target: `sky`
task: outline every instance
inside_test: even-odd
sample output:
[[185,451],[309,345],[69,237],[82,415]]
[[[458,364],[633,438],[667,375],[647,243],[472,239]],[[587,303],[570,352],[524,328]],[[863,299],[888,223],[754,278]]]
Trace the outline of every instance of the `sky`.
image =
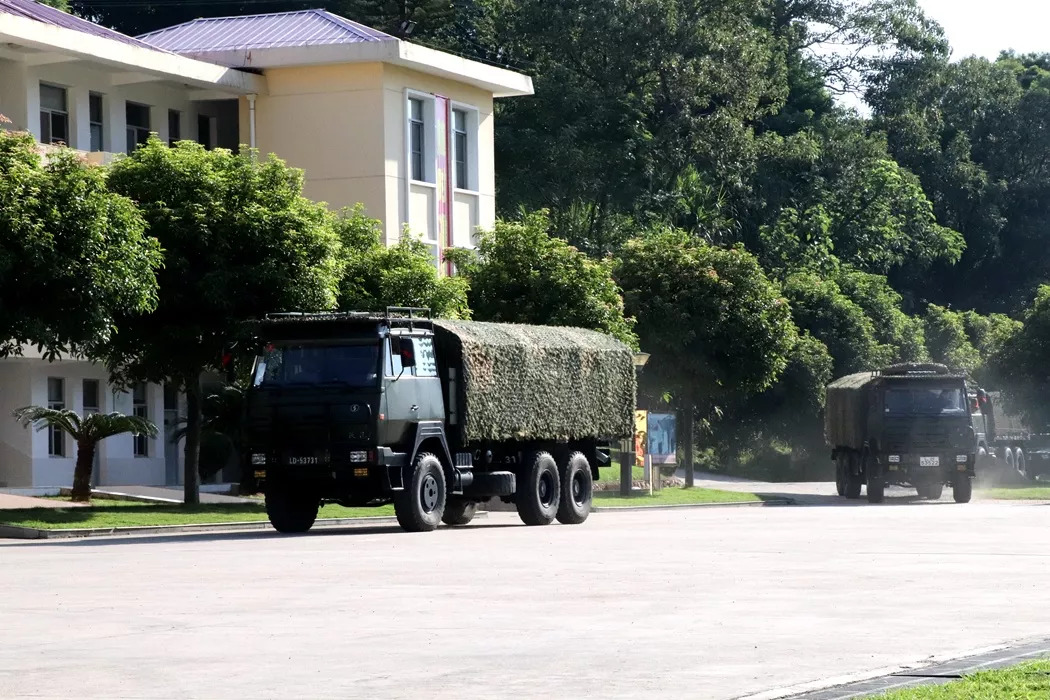
[[927,14],[943,26],[953,49],[953,60],[976,54],[989,58],[994,58],[1004,49],[1015,49],[1018,53],[1035,52],[1050,52],[1050,0],[918,0]]

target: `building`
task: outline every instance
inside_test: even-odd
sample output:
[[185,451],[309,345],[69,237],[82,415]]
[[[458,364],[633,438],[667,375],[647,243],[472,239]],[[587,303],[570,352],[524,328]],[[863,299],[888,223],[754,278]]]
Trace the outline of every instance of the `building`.
[[[493,101],[498,98],[532,94],[530,77],[410,43],[321,10],[198,20],[132,38],[30,0],[0,0],[0,112],[13,123],[4,126],[31,132],[43,148],[62,143],[80,151],[91,162],[105,164],[146,140],[151,132],[170,142],[189,138],[210,147],[238,148],[242,144],[275,154],[305,171],[307,196],[338,208],[362,202],[367,213],[382,222],[386,243],[393,244],[407,231],[428,243],[438,267],[445,247],[471,247],[477,229],[491,227],[495,219]],[[0,415],[28,404],[64,406],[80,411],[134,411],[168,427],[157,440],[114,437],[102,444],[96,476],[99,485],[178,483],[182,453],[169,439],[179,412],[179,396],[154,384],[114,393],[102,369],[77,359],[48,363],[28,355],[0,362]],[[70,484],[75,448],[45,433],[34,433],[0,417],[0,487],[43,488]]]

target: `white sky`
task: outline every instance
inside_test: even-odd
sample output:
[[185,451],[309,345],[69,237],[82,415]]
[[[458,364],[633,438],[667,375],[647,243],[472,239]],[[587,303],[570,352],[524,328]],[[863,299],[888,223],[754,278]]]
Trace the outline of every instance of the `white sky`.
[[994,59],[1002,50],[1013,49],[1019,53],[1034,52],[1050,52],[1050,2],[1046,0],[918,0],[926,13],[942,25],[953,48],[953,60],[976,54]]

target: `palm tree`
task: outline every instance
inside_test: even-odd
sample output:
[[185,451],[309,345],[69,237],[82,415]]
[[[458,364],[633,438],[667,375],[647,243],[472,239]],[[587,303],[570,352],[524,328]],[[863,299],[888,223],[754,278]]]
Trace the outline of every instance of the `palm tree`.
[[44,408],[37,406],[29,406],[13,411],[15,418],[26,427],[32,424],[37,430],[52,427],[70,435],[77,444],[77,457],[74,470],[72,501],[88,502],[91,496],[90,481],[97,444],[105,438],[126,433],[154,438],[158,433],[158,427],[146,418],[129,416],[116,412],[106,414],[96,413],[82,418],[73,410]]

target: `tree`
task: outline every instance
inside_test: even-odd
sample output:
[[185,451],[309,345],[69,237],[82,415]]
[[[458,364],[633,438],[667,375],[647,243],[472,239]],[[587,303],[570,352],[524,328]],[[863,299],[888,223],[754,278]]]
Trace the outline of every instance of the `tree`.
[[146,236],[143,218],[129,198],[108,192],[104,170],[86,164],[70,149],[51,150],[45,164],[31,135],[0,130],[0,300],[0,356],[20,353],[23,344],[37,345],[49,360],[67,352],[85,352],[111,335],[118,318],[131,318],[156,307],[157,285],[155,272],[162,259],[157,241]]
[[52,427],[69,435],[77,444],[77,456],[74,468],[72,495],[72,501],[87,502],[91,496],[90,482],[97,443],[108,437],[128,433],[155,438],[159,432],[157,426],[147,419],[136,416],[129,416],[115,412],[107,414],[95,413],[82,418],[74,411],[66,409],[53,409],[30,406],[14,410],[14,417],[26,427],[33,425],[39,430]]
[[1050,361],[1050,286],[1041,284],[1036,293],[1033,303],[1024,313],[1023,326],[1003,341],[989,360],[989,371],[1015,411],[1024,417],[1033,430],[1043,432],[1050,426],[1050,404],[1046,400],[1050,387],[1050,376],[1047,371],[1047,366]]
[[185,450],[185,503],[198,503],[198,459],[201,429],[201,376],[207,369],[217,367],[228,344],[238,338],[245,320],[271,312],[334,308],[341,271],[338,259],[339,242],[328,210],[302,197],[303,174],[273,156],[260,163],[247,149],[239,154],[220,149],[209,151],[197,144],[183,141],[170,148],[155,138],[113,165],[109,178],[112,189],[133,199],[143,211],[150,233],[164,246],[164,266],[158,276],[160,288],[157,309],[146,316],[120,319],[119,328],[101,354],[114,374],[124,380],[171,381],[187,393],[187,434]]
[[594,260],[549,233],[550,221],[547,211],[522,212],[517,221],[499,220],[492,231],[480,233],[477,254],[466,251],[452,251],[451,255],[460,275],[470,281],[469,304],[475,320],[591,328],[608,333],[632,346],[637,345],[632,319],[625,316],[621,292],[613,278],[612,260]]
[[983,316],[973,311],[958,312],[932,304],[927,309],[924,320],[930,353],[933,359],[952,368],[962,370],[974,377],[983,380],[994,380],[986,365],[992,356],[997,355],[1008,341],[1019,332],[1022,324],[1003,315],[997,314]]
[[429,308],[435,316],[447,318],[468,318],[470,314],[467,297],[468,278],[457,276],[441,276],[427,246],[420,240],[407,236],[391,247],[383,246],[380,222],[364,215],[362,206],[342,212],[336,222],[336,230],[342,242],[341,257],[344,267],[338,295],[338,308],[348,311],[385,311],[388,306],[412,306]]
[[639,319],[637,329],[642,349],[652,355],[643,375],[650,392],[660,397],[668,394],[678,412],[683,431],[687,485],[692,485],[693,424],[697,413],[706,419],[729,400],[767,390],[786,367],[789,352],[796,342],[796,329],[791,320],[791,311],[778,286],[766,277],[755,258],[740,247],[729,249],[714,247],[680,230],[664,229],[627,241],[615,275],[623,289],[626,311]]
[[891,287],[887,277],[843,268],[832,277],[843,294],[860,307],[872,323],[875,339],[878,343],[890,347],[889,361],[893,363],[925,361],[928,357],[922,319],[907,315],[902,309],[902,296]]

